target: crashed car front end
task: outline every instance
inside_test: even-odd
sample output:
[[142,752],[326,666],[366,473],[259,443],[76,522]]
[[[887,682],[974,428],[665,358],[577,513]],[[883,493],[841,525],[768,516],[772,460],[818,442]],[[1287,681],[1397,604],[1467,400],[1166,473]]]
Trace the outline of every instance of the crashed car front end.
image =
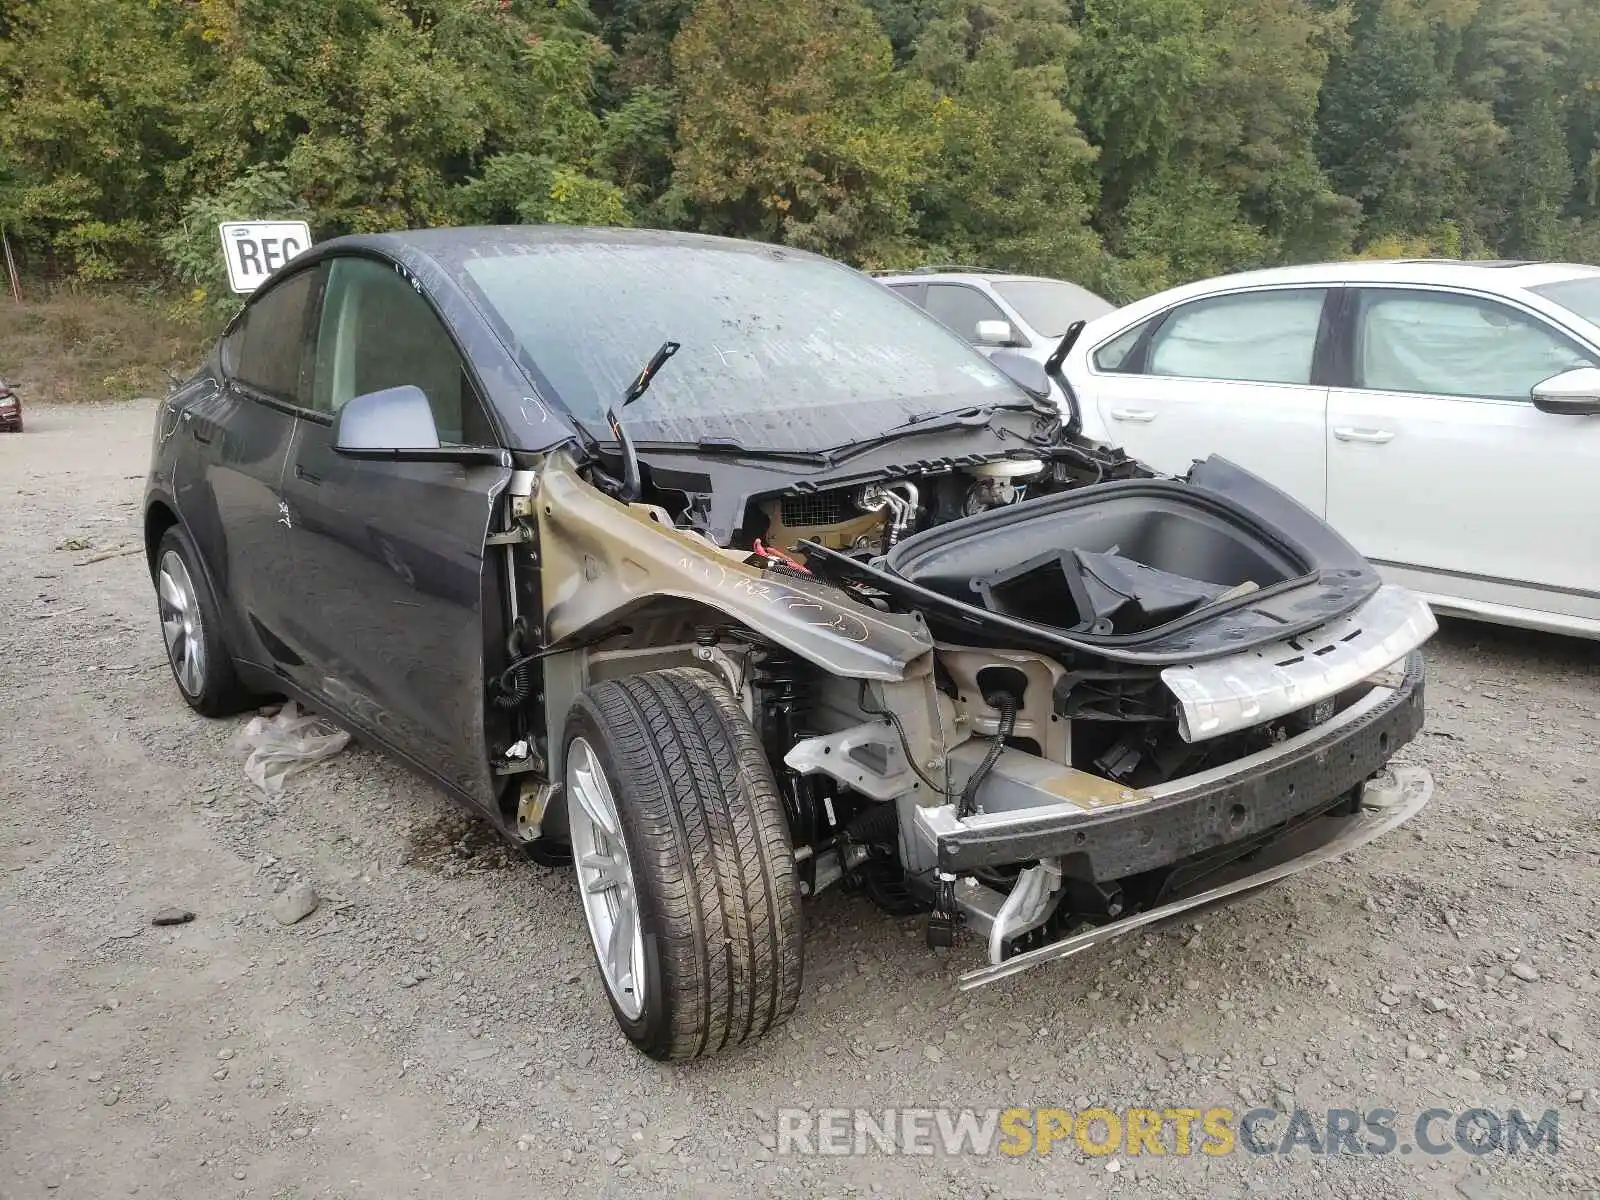
[[1418,649],[1436,627],[1421,599],[1388,585],[1320,520],[1266,484],[1223,460],[1204,460],[1182,481],[1159,478],[1122,455],[1063,439],[1059,459],[1047,447],[885,470],[877,480],[755,497],[740,525],[760,535],[724,544],[659,502],[620,503],[559,463],[545,464],[527,508],[537,516],[548,640],[575,648],[545,660],[553,706],[600,678],[687,660],[713,672],[740,698],[765,747],[785,800],[805,894],[844,882],[895,914],[926,913],[929,944],[977,941],[988,961],[962,978],[973,987],[1192,907],[1272,882],[1359,846],[1414,815],[1432,794],[1426,773],[1387,764],[1423,725],[1423,667]]

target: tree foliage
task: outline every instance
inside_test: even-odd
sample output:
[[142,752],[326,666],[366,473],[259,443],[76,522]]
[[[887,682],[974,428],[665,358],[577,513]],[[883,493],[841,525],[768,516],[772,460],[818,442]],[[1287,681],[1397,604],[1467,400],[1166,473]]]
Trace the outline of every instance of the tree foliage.
[[1600,7],[1591,0],[185,0],[0,0],[0,224],[26,248],[87,279],[164,275],[202,308],[223,302],[214,223],[228,217],[305,216],[319,236],[444,222],[555,222],[662,225],[788,242],[869,266],[967,260],[1075,278],[1120,300],[1190,278],[1258,264],[1384,252],[1592,258],[1600,251]]

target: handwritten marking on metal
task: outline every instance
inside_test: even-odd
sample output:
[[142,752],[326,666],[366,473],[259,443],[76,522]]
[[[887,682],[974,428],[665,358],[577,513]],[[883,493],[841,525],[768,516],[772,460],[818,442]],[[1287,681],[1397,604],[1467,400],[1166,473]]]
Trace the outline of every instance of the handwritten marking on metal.
[[723,564],[685,555],[680,559],[679,568],[696,576],[709,587],[740,592],[760,602],[784,609],[814,627],[827,630],[850,642],[864,644],[870,640],[870,629],[862,619],[841,608],[808,595],[730,570]]

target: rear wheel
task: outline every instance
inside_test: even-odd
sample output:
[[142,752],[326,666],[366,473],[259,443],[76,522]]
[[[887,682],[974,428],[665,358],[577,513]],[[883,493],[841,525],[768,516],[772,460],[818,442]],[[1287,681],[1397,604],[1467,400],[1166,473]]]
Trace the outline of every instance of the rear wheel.
[[761,1035],[787,1019],[796,1006],[801,982],[803,933],[793,849],[773,774],[749,722],[728,689],[703,670],[673,669],[604,682],[579,695],[566,725],[564,783],[571,843],[582,903],[606,990],[617,1021],[635,1045],[656,1059],[692,1059]]
[[219,609],[208,588],[190,539],[176,524],[165,531],[157,547],[155,579],[163,638],[173,676],[184,699],[199,713],[213,717],[229,715],[249,706],[251,699],[238,680],[222,631]]

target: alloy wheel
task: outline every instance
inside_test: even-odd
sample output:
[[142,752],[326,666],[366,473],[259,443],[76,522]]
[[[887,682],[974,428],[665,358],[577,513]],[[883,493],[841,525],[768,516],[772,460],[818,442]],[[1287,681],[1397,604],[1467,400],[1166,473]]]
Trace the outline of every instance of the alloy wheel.
[[585,738],[577,737],[568,746],[565,777],[571,845],[583,907],[603,977],[614,1004],[629,1020],[637,1020],[644,1009],[644,948],[636,884],[623,837],[614,795],[598,758]]
[[206,665],[204,633],[197,591],[182,556],[169,549],[162,555],[158,570],[159,611],[164,640],[174,675],[180,687],[190,698],[199,696],[204,686]]

